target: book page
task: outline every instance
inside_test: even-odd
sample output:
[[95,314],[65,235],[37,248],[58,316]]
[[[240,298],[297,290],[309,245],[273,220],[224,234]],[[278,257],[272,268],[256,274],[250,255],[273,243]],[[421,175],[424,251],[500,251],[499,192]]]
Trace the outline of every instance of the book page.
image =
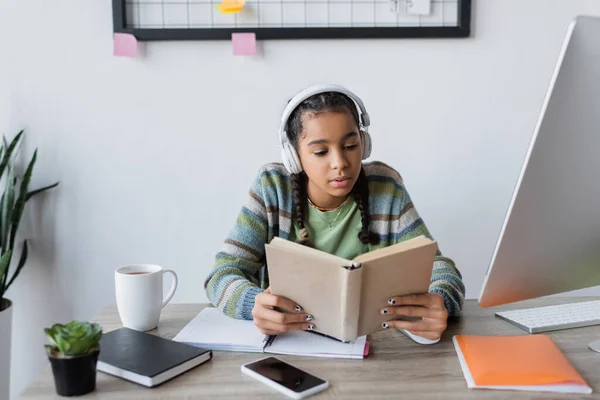
[[365,263],[372,260],[387,256],[393,254],[410,250],[415,248],[424,246],[434,242],[428,238],[424,236],[419,236],[412,239],[398,243],[397,244],[385,247],[366,253],[360,255],[355,257],[354,261],[361,263]]
[[322,260],[331,263],[335,263],[341,266],[350,266],[355,265],[353,261],[342,258],[335,255],[306,246],[278,237],[274,237],[270,243],[264,246],[267,247],[271,247],[294,253],[306,257],[311,257],[316,260]]
[[262,352],[264,344],[265,335],[260,332],[255,326],[253,321],[247,320],[240,320],[232,318],[222,313],[219,309],[211,307],[205,308],[178,333],[173,340],[190,344],[212,350],[257,351]]
[[301,355],[318,357],[337,358],[358,358],[363,359],[366,345],[366,336],[359,337],[354,343],[345,343],[314,333],[302,331],[294,331],[277,336],[271,345],[265,349],[265,353],[292,355]]

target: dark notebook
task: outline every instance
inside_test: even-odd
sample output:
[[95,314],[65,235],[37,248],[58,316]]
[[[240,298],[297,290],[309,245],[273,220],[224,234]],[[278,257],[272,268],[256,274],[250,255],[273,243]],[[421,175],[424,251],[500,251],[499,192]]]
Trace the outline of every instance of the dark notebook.
[[97,365],[99,371],[120,377],[148,387],[156,386],[212,359],[212,351],[163,338],[155,335],[126,328],[121,328],[104,334],[100,342],[100,352]]

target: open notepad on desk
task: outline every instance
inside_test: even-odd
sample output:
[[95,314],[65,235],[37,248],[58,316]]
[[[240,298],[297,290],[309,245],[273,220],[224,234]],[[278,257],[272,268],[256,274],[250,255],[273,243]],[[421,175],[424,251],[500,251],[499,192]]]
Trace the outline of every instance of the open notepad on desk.
[[549,336],[540,334],[523,336],[487,336],[457,335],[452,338],[468,388],[512,390],[588,394],[593,392],[591,388],[573,366],[560,349]]
[[348,358],[361,359],[368,354],[368,343],[365,337],[360,337],[353,343],[344,343],[315,333],[304,331],[298,331],[281,334],[268,341],[269,336],[262,334],[256,327],[252,321],[235,319],[225,315],[218,309],[210,307],[204,309],[179,332],[173,340],[216,351],[260,352],[275,354],[294,355],[333,358]]

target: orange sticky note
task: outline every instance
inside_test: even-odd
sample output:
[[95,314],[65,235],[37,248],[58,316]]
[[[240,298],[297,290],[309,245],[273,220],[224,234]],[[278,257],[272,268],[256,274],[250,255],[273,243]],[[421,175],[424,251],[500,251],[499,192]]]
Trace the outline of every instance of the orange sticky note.
[[133,35],[126,33],[114,33],[113,38],[113,56],[136,57],[137,55],[137,39]]
[[223,0],[222,3],[217,6],[217,7],[221,13],[227,14],[241,12],[245,4],[245,0]]
[[232,37],[233,55],[252,55],[256,54],[256,36],[254,32],[249,33],[243,32],[245,33],[232,33]]

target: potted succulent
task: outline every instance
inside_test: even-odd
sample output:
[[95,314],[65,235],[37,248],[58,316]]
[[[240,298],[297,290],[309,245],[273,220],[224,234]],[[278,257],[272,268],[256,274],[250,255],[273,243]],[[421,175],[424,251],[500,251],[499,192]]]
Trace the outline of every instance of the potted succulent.
[[10,394],[9,386],[10,376],[12,318],[12,302],[6,297],[6,293],[21,271],[26,262],[28,253],[27,239],[23,243],[21,253],[15,265],[11,268],[12,260],[17,260],[16,237],[22,215],[24,211],[26,202],[35,195],[58,185],[57,183],[29,192],[29,186],[37,156],[37,148],[35,151],[23,175],[18,173],[14,165],[14,160],[20,146],[23,131],[20,131],[9,144],[5,137],[0,146],[0,184],[2,192],[0,202],[0,372],[0,399],[9,398]]
[[100,349],[99,343],[102,336],[102,327],[96,323],[72,321],[66,324],[55,324],[44,330],[51,344],[45,346],[51,365],[57,394],[64,396],[77,396],[86,394],[94,391],[96,387],[96,380],[97,362]]

